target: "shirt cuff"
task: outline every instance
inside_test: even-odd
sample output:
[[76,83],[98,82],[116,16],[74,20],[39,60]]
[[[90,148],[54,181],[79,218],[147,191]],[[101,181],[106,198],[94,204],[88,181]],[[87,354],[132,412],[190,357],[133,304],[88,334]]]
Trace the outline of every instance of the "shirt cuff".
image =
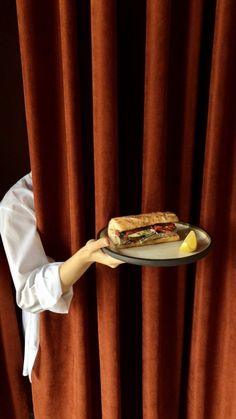
[[36,280],[35,284],[36,290],[41,307],[45,310],[49,310],[56,313],[68,313],[71,300],[73,296],[73,287],[70,287],[66,293],[62,294],[61,280],[59,274],[59,269],[62,263],[63,262],[54,262],[56,263],[51,263],[42,267],[42,271],[40,276],[40,280]]

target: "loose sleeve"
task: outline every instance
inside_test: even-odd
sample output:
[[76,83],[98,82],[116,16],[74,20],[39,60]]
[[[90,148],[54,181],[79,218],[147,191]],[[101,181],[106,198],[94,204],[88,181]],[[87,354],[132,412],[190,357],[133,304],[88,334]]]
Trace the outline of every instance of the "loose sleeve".
[[58,313],[67,313],[69,308],[73,293],[72,286],[66,293],[62,294],[61,283],[59,273],[59,268],[62,262],[53,262],[46,256],[36,225],[35,212],[20,203],[17,203],[10,208],[1,206],[0,211],[0,228],[2,240],[8,261],[16,292],[16,302],[21,309],[34,313],[38,313],[47,310]]

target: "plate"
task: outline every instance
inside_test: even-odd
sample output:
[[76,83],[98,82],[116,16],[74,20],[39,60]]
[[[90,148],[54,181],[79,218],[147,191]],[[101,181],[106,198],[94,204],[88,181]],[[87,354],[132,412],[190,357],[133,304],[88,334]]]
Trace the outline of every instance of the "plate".
[[[186,223],[178,222],[180,223],[175,223],[180,239],[179,241],[155,244],[153,245],[147,245],[139,247],[119,249],[114,245],[112,244],[108,247],[102,249],[104,253],[108,254],[113,257],[127,263],[144,266],[176,266],[195,262],[200,259],[206,256],[210,250],[212,243],[211,237],[206,231],[199,227]],[[180,250],[180,246],[190,230],[194,230],[196,234],[198,245],[196,251],[190,253],[185,251]],[[98,233],[98,239],[107,236],[107,225]]]

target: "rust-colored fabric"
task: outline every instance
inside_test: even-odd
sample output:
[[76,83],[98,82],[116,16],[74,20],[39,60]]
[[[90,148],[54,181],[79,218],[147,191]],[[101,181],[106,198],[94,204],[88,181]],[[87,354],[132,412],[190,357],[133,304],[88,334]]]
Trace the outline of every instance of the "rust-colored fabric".
[[[103,0],[99,2],[91,0],[91,37],[92,59],[92,82],[93,116],[94,164],[94,182],[96,230],[98,231],[106,225],[107,221],[114,213],[118,213],[117,195],[118,185],[118,164],[117,100],[117,72],[116,3]],[[101,266],[97,266],[97,295],[99,355],[102,417],[107,418],[113,417],[117,419],[121,417],[120,386],[119,321],[119,293],[118,272],[114,272]],[[109,299],[110,303],[106,304]]]
[[214,236],[214,250],[208,258],[197,265],[196,282],[192,331],[192,342],[190,354],[189,385],[187,411],[189,417],[195,419],[199,417],[220,418],[233,418],[236,414],[235,392],[236,374],[234,366],[236,354],[236,306],[235,302],[236,296],[235,272],[236,266],[235,215],[236,181],[236,128],[235,124],[236,90],[236,83],[233,74],[236,66],[235,47],[235,35],[234,20],[236,16],[236,4],[232,2],[217,2],[216,11],[208,110],[208,121],[206,139],[201,208],[201,222]]
[[[14,300],[14,294],[10,274],[4,253],[2,243],[0,243],[0,277],[1,281],[0,304],[0,350],[1,368],[0,391],[0,398],[1,414],[3,418],[28,419],[29,409],[29,386],[28,379],[22,376],[23,355],[22,350],[22,343],[20,330],[17,319],[16,306]],[[19,316],[19,324],[21,320]]]
[[[16,5],[12,2],[5,2],[1,4],[0,23],[0,54],[1,58],[0,75],[0,124],[1,128],[0,151],[1,160],[0,173],[0,201],[13,183],[29,171],[28,146],[25,119],[24,104],[21,75],[21,63],[19,49],[18,29],[16,15]],[[14,287],[12,281],[1,240],[0,241],[0,416],[4,419],[28,419],[30,406],[30,384],[28,379],[22,376],[23,354],[21,315],[20,309],[16,308]]]
[[234,0],[165,1],[119,1],[93,0],[69,1],[64,0],[42,1],[16,0],[17,9],[29,147],[34,186],[38,227],[48,254],[62,261],[105,226],[111,216],[159,209],[176,211],[181,220],[199,224],[213,236],[214,244],[211,254],[197,264],[170,268],[142,268],[125,264],[115,271],[101,266],[94,267],[75,285],[73,301],[68,315],[59,315],[48,312],[41,314],[40,349],[33,371],[33,400],[36,419],[125,419],[234,419],[236,412],[236,374],[235,366],[236,352],[235,225],[236,182],[235,81],[235,30],[236,6]]

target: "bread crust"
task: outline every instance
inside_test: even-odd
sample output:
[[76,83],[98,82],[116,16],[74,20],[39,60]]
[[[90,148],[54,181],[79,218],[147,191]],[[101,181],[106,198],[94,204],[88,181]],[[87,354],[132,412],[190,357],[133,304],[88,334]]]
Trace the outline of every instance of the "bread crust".
[[136,228],[149,226],[157,223],[161,223],[178,222],[179,220],[175,213],[169,212],[163,212],[157,211],[159,212],[154,212],[150,213],[135,215],[116,217],[111,219],[108,225],[108,232],[117,230],[119,232],[132,230]]
[[137,228],[151,226],[149,225],[168,223],[174,223],[179,221],[178,217],[172,212],[165,212],[157,211],[159,212],[154,212],[143,214],[134,215],[117,217],[113,218],[109,221],[108,228],[108,236],[116,246],[120,245],[120,239],[115,232],[120,232],[129,231]]
[[135,241],[125,244],[119,244],[115,245],[116,248],[121,249],[129,248],[134,247],[141,247],[147,245],[152,245],[160,243],[171,242],[177,241],[180,240],[178,233],[173,233],[173,235],[166,237],[159,238],[147,240],[141,242],[139,241]]

